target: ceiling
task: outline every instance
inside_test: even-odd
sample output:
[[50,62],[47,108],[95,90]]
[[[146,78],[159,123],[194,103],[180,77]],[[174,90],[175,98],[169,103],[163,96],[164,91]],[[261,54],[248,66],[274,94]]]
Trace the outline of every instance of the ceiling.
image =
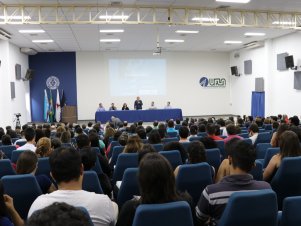
[[[151,51],[156,48],[157,34],[159,34],[160,44],[166,51],[231,51],[241,48],[242,45],[226,45],[222,42],[226,40],[240,40],[245,44],[254,41],[258,41],[282,36],[296,31],[289,29],[248,28],[244,27],[240,28],[226,27],[204,26],[195,25],[189,26],[148,25],[107,25],[109,24],[101,25],[86,24],[76,25],[56,25],[45,24],[41,25],[0,25],[0,28],[5,30],[12,34],[11,42],[20,47],[26,47],[33,48],[40,52],[49,51]],[[247,4],[225,4],[235,8],[253,10],[297,11],[301,13],[301,0],[285,0],[285,5],[283,0],[253,0]],[[121,1],[124,5],[145,5],[168,6],[207,7],[215,8],[221,5],[213,0],[125,0]],[[104,5],[109,4],[113,1],[103,0],[61,0],[57,1],[47,0],[0,0],[0,4],[74,4],[86,4]],[[22,34],[18,32],[21,29],[42,29],[47,32],[38,35]],[[125,29],[124,33],[109,35],[100,33],[99,29]],[[121,43],[99,43],[100,38],[121,38]],[[244,32],[263,32],[267,35],[263,37],[245,37]],[[181,35],[174,32],[177,30],[185,30],[199,30],[198,34]],[[53,39],[54,43],[42,44],[32,43],[32,39]],[[185,39],[184,43],[173,44],[165,43],[164,39]]]

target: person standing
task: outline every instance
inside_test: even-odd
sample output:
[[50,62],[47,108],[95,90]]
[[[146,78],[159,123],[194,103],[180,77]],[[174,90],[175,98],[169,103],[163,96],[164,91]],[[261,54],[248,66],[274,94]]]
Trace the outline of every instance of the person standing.
[[143,103],[139,96],[138,96],[134,103],[134,109],[137,110],[142,110],[142,107]]

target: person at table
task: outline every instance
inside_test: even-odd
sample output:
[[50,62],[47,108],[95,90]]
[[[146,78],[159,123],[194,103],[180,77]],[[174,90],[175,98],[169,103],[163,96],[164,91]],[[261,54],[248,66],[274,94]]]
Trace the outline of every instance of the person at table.
[[129,110],[129,109],[126,103],[124,103],[122,109],[123,110]]
[[165,109],[172,109],[172,107],[170,102],[169,100],[164,108]]
[[137,110],[142,110],[142,107],[143,103],[139,96],[138,96],[134,103],[134,109]]
[[103,103],[99,103],[99,108],[98,106],[97,112],[101,112],[106,110],[105,109],[102,104]]
[[150,105],[149,110],[153,110],[157,109],[157,108],[154,103],[154,101],[152,101],[151,103],[151,107]]
[[117,110],[116,106],[113,104],[115,103],[111,103],[111,107],[108,109],[111,111]]

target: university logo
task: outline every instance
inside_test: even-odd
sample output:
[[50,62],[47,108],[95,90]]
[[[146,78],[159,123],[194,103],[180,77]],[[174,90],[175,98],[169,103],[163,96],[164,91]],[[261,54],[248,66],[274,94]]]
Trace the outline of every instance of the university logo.
[[46,83],[47,87],[52,90],[54,90],[58,88],[60,84],[60,83],[59,79],[55,76],[51,76],[47,78]]
[[202,77],[199,82],[202,87],[205,88],[225,88],[226,86],[226,79],[222,78],[209,78],[209,79],[206,77]]

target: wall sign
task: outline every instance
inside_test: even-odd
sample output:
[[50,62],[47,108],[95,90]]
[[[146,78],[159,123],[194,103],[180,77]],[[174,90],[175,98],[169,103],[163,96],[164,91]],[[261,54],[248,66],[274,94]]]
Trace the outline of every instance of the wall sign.
[[204,88],[225,88],[226,86],[226,79],[224,78],[211,78],[203,77],[199,80],[199,84]]
[[60,83],[59,79],[55,76],[51,76],[47,78],[46,83],[47,87],[52,90],[54,90],[58,88],[60,84]]

